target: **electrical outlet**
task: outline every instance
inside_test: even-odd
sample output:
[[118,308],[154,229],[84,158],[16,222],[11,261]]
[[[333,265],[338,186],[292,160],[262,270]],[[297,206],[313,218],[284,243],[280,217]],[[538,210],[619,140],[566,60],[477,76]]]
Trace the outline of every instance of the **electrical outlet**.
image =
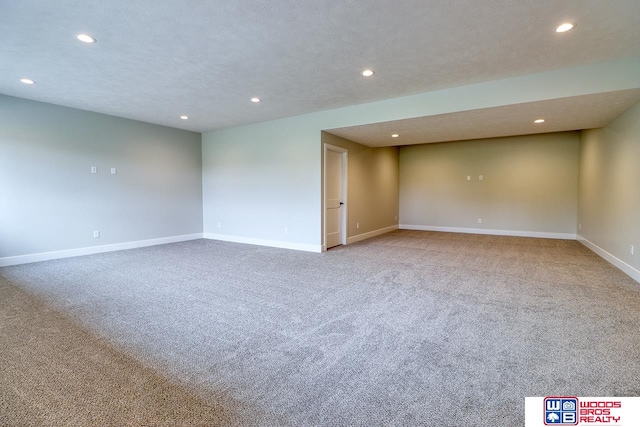
[[117,169],[115,167],[111,167],[111,173],[112,175],[116,175],[117,173]]
[[630,254],[633,255],[634,255],[634,245],[630,245]]
[[357,230],[358,229],[360,228],[360,224],[358,222],[356,225]]
[[96,174],[97,172],[97,167],[95,166],[91,166],[91,172],[92,174]]
[[581,230],[581,226],[582,227],[580,222],[578,225],[578,229]]
[[97,231],[97,230],[93,232],[93,237],[95,238],[99,238],[100,236],[100,231]]
[[470,181],[471,180],[471,176],[467,176],[467,181]]
[[284,234],[288,234],[288,229],[286,226],[284,229]]
[[482,222],[482,218],[478,218],[477,221],[478,224],[481,224]]
[[221,228],[221,222],[218,222],[217,225],[218,228]]
[[479,180],[482,181],[483,179],[483,175],[479,175]]

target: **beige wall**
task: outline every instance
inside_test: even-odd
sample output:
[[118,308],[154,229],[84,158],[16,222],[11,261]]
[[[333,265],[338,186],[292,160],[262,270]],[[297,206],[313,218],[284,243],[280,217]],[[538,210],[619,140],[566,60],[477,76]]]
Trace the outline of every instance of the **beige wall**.
[[534,233],[554,233],[575,235],[577,227],[577,196],[579,169],[579,149],[580,137],[578,132],[557,133],[401,147],[400,152],[400,226],[412,226],[520,231]]
[[[603,129],[588,130],[582,132],[579,202],[579,222],[581,226],[578,234],[590,242],[636,269],[640,271],[640,103],[629,110]],[[635,245],[635,255],[630,254],[630,245]]]
[[[399,194],[398,193],[398,147],[372,148],[354,142],[322,131],[322,142],[348,149],[348,179],[347,222],[348,226],[347,237],[351,238],[370,232],[393,226],[397,224]],[[357,223],[361,225],[357,229]]]
[[[316,251],[321,250],[322,232],[321,130],[330,129],[494,107],[636,88],[640,87],[640,57],[618,60],[479,83],[414,95],[306,114],[298,116],[207,132],[202,135],[202,145],[204,232],[207,236],[234,241]],[[284,234],[284,227],[288,227],[288,234]]]

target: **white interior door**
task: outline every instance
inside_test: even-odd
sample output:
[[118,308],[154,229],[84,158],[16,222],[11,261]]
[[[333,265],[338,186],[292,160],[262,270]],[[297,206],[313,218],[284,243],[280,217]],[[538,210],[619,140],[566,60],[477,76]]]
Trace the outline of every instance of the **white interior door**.
[[327,148],[325,152],[325,240],[327,249],[336,246],[343,244],[346,231],[344,230],[345,196],[344,173],[345,169],[343,164],[344,160],[344,153]]

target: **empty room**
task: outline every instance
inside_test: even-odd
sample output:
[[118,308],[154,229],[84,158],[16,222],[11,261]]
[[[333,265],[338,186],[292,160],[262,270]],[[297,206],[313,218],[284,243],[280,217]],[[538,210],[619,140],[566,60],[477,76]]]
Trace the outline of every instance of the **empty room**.
[[190,2],[0,1],[0,426],[467,426],[640,425],[640,3],[635,0],[439,1]]

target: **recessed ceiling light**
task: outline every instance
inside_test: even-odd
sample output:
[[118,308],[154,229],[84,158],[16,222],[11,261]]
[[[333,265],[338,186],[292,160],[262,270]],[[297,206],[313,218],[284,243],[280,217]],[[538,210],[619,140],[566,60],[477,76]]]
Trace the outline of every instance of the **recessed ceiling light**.
[[574,24],[570,23],[564,23],[557,27],[555,31],[559,33],[567,32],[573,28],[574,28]]
[[86,34],[79,34],[75,37],[80,41],[81,41],[85,43],[95,43],[97,40],[94,38]]
[[182,115],[181,114],[180,119],[184,120],[188,120],[190,118],[186,115]]
[[539,124],[539,123],[543,123],[546,121],[543,119],[538,119],[533,122]]
[[400,137],[399,136],[399,134],[392,134],[391,137],[396,138]]
[[261,101],[261,99],[257,97],[253,97],[252,99],[251,97],[251,102],[256,103],[262,102]]
[[28,78],[23,78],[19,80],[21,81],[20,82],[24,84],[31,85],[35,84],[35,81],[32,80]]
[[375,74],[375,72],[373,70],[367,69],[362,72],[362,76],[369,77]]

